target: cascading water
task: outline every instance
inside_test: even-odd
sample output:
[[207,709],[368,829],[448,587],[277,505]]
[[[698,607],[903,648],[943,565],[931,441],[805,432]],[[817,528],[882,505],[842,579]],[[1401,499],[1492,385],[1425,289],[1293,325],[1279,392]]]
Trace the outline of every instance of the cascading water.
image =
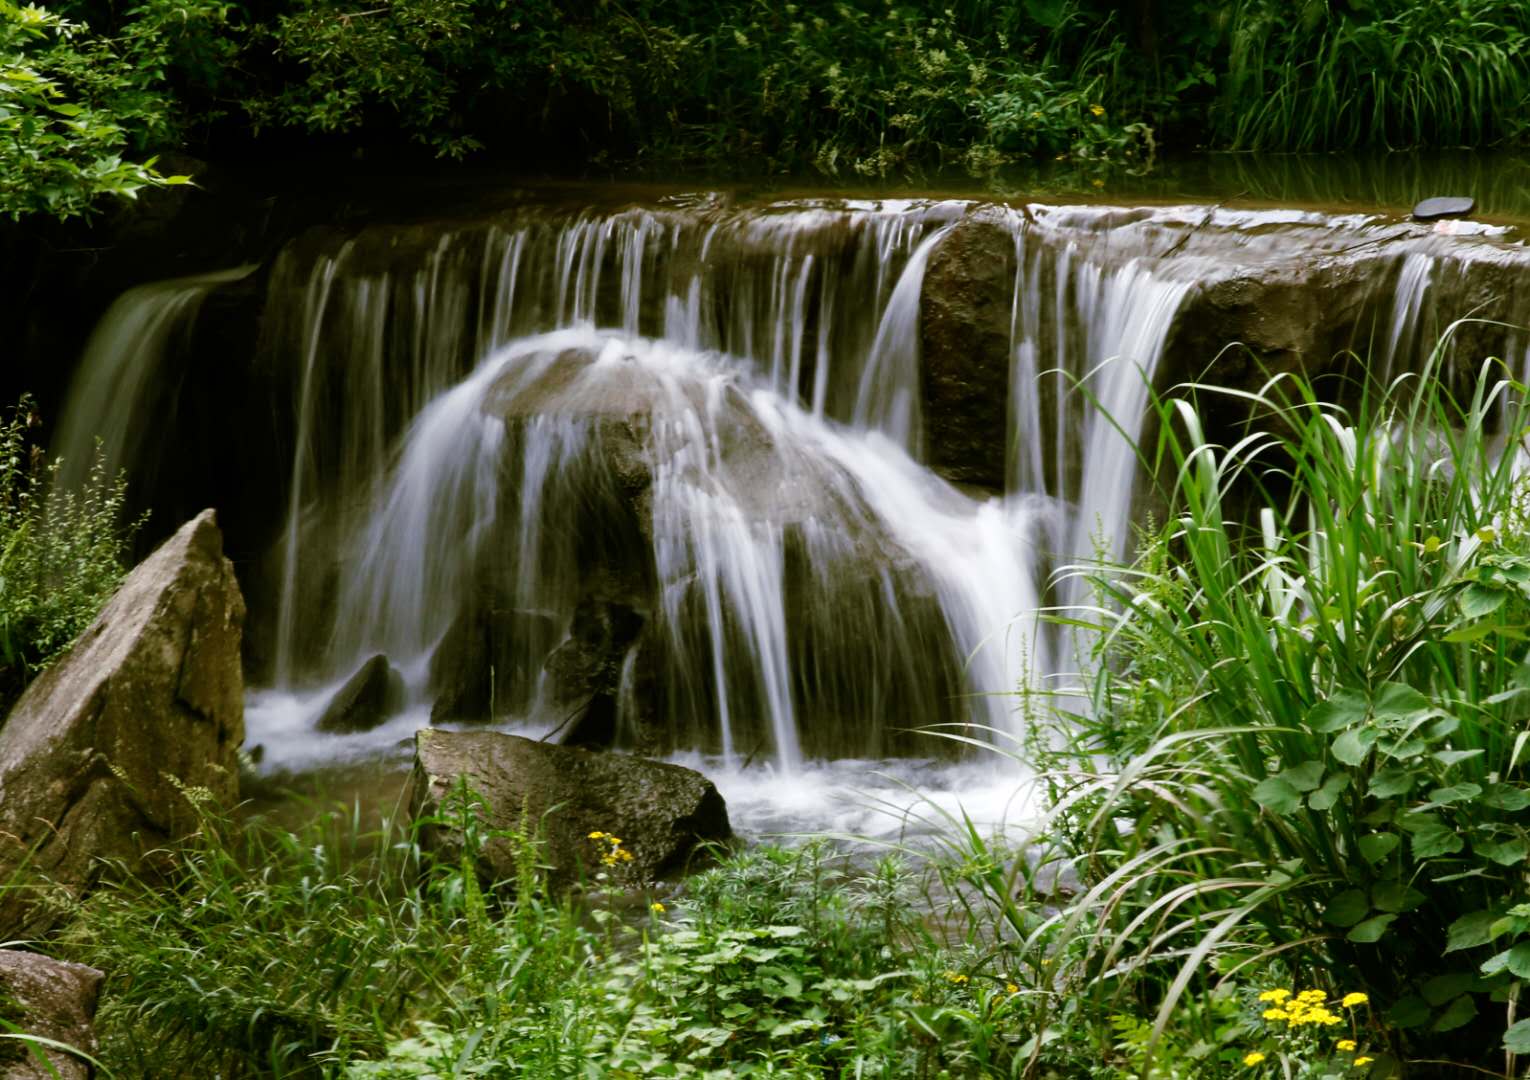
[[[162,422],[174,413],[174,402],[153,399],[176,382],[162,371],[175,337],[186,332],[203,300],[216,286],[240,280],[255,270],[251,265],[220,272],[151,283],[128,290],[114,302],[91,334],[70,393],[70,406],[64,416],[54,448],[54,456],[62,461],[59,482],[70,488],[85,484],[95,463],[97,441],[106,475],[115,475],[127,465],[142,466],[141,444],[148,429],[144,418],[153,414]],[[145,479],[139,471],[133,479]]]
[[[937,753],[929,726],[969,723],[1023,739],[1014,691],[1078,662],[1037,611],[1081,598],[1051,570],[1094,553],[1125,554],[1140,468],[1133,448],[1182,307],[1206,281],[1284,254],[1295,229],[1312,245],[1342,252],[1365,220],[1175,208],[1155,212],[1076,207],[985,208],[962,202],[798,202],[743,210],[709,201],[610,211],[515,210],[490,222],[318,232],[288,246],[267,272],[263,354],[289,375],[291,424],[284,519],[266,594],[251,599],[273,632],[248,723],[274,769],[388,746],[424,722],[506,722],[659,753],[698,752],[805,777],[820,759]],[[1010,255],[1001,491],[958,490],[931,469],[920,312],[926,280],[953,230],[982,217],[999,230]],[[147,393],[157,356],[216,277],[150,287],[130,308],[158,297],[127,351],[90,353],[69,416],[68,441],[104,430],[121,461],[133,455],[107,422],[109,398]],[[381,653],[409,688],[404,710],[369,735],[316,733],[317,715],[343,680]],[[1437,252],[1406,253],[1391,298],[1387,360],[1401,368],[1423,344],[1413,319],[1437,274]],[[1216,245],[1188,243],[1214,227]]]

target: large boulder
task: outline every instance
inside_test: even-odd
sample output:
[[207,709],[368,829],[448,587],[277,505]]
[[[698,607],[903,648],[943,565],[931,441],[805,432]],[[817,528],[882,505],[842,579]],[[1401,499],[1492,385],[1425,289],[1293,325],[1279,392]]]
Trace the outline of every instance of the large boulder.
[[[42,955],[14,950],[0,950],[0,994],[11,1003],[16,1015],[6,1016],[22,1033],[60,1043],[93,1057],[98,1053],[93,1024],[103,972],[84,965],[54,960]],[[45,1064],[19,1040],[6,1040],[0,1047],[0,1080],[88,1080],[94,1073],[86,1060],[62,1050],[38,1048],[49,1061]]]
[[[240,643],[245,607],[213,513],[207,510],[180,530],[129,575],[111,601],[67,653],[31,685],[0,731],[0,879],[22,872],[41,889],[51,886],[80,896],[97,880],[104,860],[128,860],[196,829],[198,822],[191,798],[207,798],[228,806],[238,797],[237,751],[244,738]],[[9,937],[34,936],[57,918],[59,903],[35,903],[36,891],[0,893],[0,932]]]
[[[732,834],[724,801],[712,783],[700,774],[683,767],[615,753],[597,753],[488,731],[452,732],[429,729],[418,732],[410,802],[412,817],[429,822],[421,831],[421,846],[447,862],[461,858],[462,831],[446,823],[452,815],[451,795],[461,779],[482,801],[482,823],[491,831],[519,829],[525,812],[531,828],[540,830],[545,843],[540,857],[554,885],[565,886],[602,871],[601,856],[610,852],[606,841],[591,838],[592,832],[620,837],[623,855],[613,868],[622,882],[655,881],[683,870],[698,843],[727,840]],[[514,881],[516,868],[514,845],[502,838],[492,838],[479,853],[479,876],[489,883]]]

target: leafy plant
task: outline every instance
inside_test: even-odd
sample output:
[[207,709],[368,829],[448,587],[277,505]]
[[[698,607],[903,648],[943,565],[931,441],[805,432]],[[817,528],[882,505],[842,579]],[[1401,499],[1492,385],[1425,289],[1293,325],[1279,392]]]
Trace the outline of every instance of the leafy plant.
[[125,479],[108,477],[98,457],[83,488],[75,492],[52,487],[58,465],[47,463],[29,438],[29,430],[40,422],[29,399],[24,399],[0,425],[0,707],[7,708],[33,675],[72,643],[110,598],[125,575],[132,537],[142,521],[124,525]]
[[[1391,1005],[1386,1020],[1407,1046],[1459,1048],[1451,1032],[1469,1025],[1496,1044],[1507,1024],[1502,1004],[1518,994],[1506,958],[1485,971],[1489,941],[1512,932],[1504,900],[1525,893],[1527,807],[1523,627],[1530,622],[1523,484],[1516,449],[1500,450],[1494,430],[1525,431],[1524,389],[1485,370],[1471,398],[1457,402],[1438,377],[1448,340],[1424,372],[1362,399],[1353,414],[1319,400],[1301,379],[1279,378],[1242,403],[1268,422],[1225,449],[1209,444],[1187,399],[1162,401],[1161,458],[1176,469],[1174,517],[1130,571],[1091,574],[1106,601],[1091,617],[1101,663],[1072,744],[1080,753],[1108,755],[1108,765],[1073,756],[1058,793],[1077,808],[1080,852],[1119,851],[1089,872],[1105,878],[1131,870],[1145,912],[1170,901],[1192,915],[1147,944],[1160,951],[1181,939],[1186,957],[1162,992],[1159,1030],[1205,963],[1246,963],[1279,952],[1293,965],[1333,971]],[[1199,885],[1152,884],[1131,868],[1165,864],[1174,850],[1194,852],[1182,867]],[[1236,518],[1229,510],[1238,491],[1254,494],[1254,514]],[[1235,392],[1193,387],[1203,399]]]

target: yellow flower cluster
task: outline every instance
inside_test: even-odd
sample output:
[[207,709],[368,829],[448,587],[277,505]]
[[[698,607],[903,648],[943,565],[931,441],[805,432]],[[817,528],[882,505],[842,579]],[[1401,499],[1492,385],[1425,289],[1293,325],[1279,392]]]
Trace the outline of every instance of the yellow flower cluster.
[[1263,1053],[1258,1051],[1254,1051],[1247,1054],[1243,1060],[1245,1066],[1251,1067],[1264,1061],[1267,1056]]
[[[1330,1007],[1326,992],[1316,989],[1304,990],[1297,993],[1284,989],[1271,989],[1258,994],[1258,1001],[1273,1006],[1262,1013],[1263,1020],[1285,1022],[1290,1029],[1310,1025],[1334,1026],[1343,1022],[1343,1018]],[[1339,1004],[1346,1009],[1368,1002],[1368,996],[1360,992],[1353,992],[1343,997]]]
[[600,854],[600,860],[603,865],[613,867],[633,860],[633,854],[622,846],[622,840],[612,834],[601,831],[594,831],[588,834],[588,839],[596,842],[599,847],[603,849]]
[[953,971],[946,971],[943,976],[946,980],[954,985],[962,985],[969,982],[969,976]]

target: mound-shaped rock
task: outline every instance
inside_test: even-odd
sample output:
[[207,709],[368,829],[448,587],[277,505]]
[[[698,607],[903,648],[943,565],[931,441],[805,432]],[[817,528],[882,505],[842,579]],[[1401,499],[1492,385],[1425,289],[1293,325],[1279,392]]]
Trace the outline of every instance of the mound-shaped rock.
[[[496,732],[449,732],[429,729],[418,732],[410,804],[414,819],[434,819],[421,833],[422,845],[439,858],[453,862],[461,857],[462,831],[449,822],[460,807],[452,796],[462,779],[480,803],[482,826],[492,831],[520,829],[524,811],[529,829],[539,829],[545,842],[540,857],[554,885],[567,886],[609,868],[621,882],[650,882],[681,871],[699,843],[727,840],[732,834],[724,801],[711,782],[691,769],[616,753],[598,753],[540,742]],[[487,883],[514,882],[516,866],[514,845],[504,838],[492,838],[479,853],[479,876]],[[611,842],[593,833],[620,838],[619,855],[609,866],[601,863],[612,851]]]

